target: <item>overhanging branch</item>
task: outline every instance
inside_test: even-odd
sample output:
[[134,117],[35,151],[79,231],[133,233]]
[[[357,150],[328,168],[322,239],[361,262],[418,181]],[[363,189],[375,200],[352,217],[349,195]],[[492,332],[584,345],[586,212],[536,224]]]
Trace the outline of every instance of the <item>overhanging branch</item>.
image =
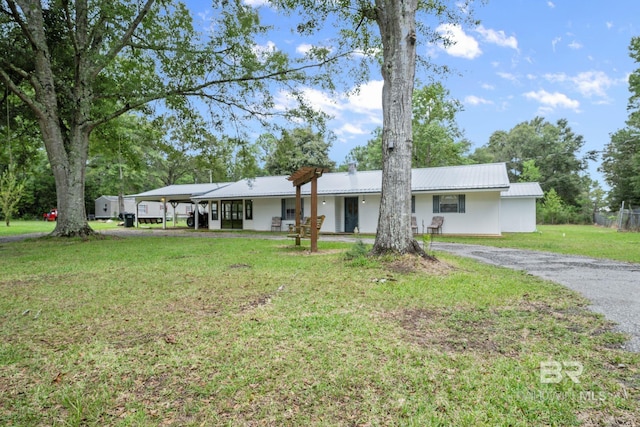
[[258,76],[248,76],[220,79],[210,80],[198,85],[187,87],[182,87],[159,93],[150,94],[137,100],[130,100],[122,107],[110,114],[102,118],[93,121],[88,125],[92,129],[99,125],[107,122],[125,113],[139,108],[151,102],[156,101],[174,96],[195,96],[205,98],[214,99],[218,102],[225,103],[230,106],[235,106],[248,112],[252,110],[245,108],[240,108],[238,103],[228,101],[223,102],[218,98],[203,91],[209,87],[228,84],[254,82],[263,81],[282,77],[310,69],[321,67],[353,53],[351,51],[333,56],[317,63],[303,65],[299,67],[273,72]]

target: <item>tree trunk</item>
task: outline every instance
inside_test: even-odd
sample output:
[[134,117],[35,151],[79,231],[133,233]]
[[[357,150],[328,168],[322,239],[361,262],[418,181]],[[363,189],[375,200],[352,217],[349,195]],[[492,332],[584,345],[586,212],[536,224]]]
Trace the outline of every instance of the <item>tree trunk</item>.
[[[70,121],[64,124],[61,120],[53,71],[51,65],[51,57],[47,43],[42,9],[40,4],[21,1],[20,5],[25,14],[28,31],[31,37],[32,47],[34,55],[35,71],[32,83],[35,89],[35,102],[22,98],[34,112],[38,120],[48,157],[53,173],[56,185],[58,217],[56,226],[51,235],[68,237],[75,236],[86,236],[93,233],[87,222],[84,201],[84,177],[86,166],[90,129],[88,121],[92,98],[91,86],[86,65],[88,60],[80,55],[76,55],[76,71],[73,89],[74,103],[74,112]],[[79,28],[79,34],[87,28]]]
[[376,0],[376,20],[379,26],[383,45],[383,58],[382,75],[384,80],[382,100],[383,116],[382,153],[383,157],[382,174],[382,192],[376,239],[372,250],[373,254],[396,253],[416,253],[425,254],[413,237],[411,225],[411,157],[413,144],[412,137],[412,103],[416,57],[416,45],[415,18],[418,0]]

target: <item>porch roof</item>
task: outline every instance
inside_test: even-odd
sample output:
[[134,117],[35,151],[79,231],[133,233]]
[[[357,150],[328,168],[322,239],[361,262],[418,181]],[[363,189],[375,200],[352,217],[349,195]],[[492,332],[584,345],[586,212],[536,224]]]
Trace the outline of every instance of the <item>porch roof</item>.
[[181,184],[171,185],[164,187],[137,194],[124,196],[134,198],[137,202],[142,201],[160,201],[164,198],[166,202],[191,202],[191,197],[213,192],[229,185],[231,183],[204,183],[202,184]]
[[[500,163],[454,166],[418,169],[412,169],[412,192],[438,192],[472,190],[493,190],[500,191],[509,189],[509,182],[505,164]],[[244,179],[217,190],[192,197],[193,200],[203,200],[270,197],[295,197],[295,187],[287,180],[287,176],[271,176],[248,179]],[[381,193],[382,170],[368,171],[325,173],[318,183],[318,194],[323,195],[362,194]],[[310,186],[302,186],[302,195],[310,195]]]

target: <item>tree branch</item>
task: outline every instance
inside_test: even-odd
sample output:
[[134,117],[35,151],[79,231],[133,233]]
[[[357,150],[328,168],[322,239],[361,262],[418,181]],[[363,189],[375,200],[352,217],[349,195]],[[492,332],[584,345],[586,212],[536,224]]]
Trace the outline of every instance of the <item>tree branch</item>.
[[112,61],[129,42],[133,34],[150,10],[155,0],[147,0],[145,4],[133,21],[130,24],[118,43],[115,44],[104,57],[102,61],[94,67],[91,73],[92,77],[96,78],[101,71]]
[[[39,104],[30,97],[15,84],[5,70],[0,69],[0,78],[7,87],[17,96],[39,117],[44,117],[44,111]],[[29,75],[23,70],[19,69],[16,67],[10,66],[10,68],[20,74],[22,77],[29,78]]]
[[[196,96],[205,98],[216,99],[213,95],[206,94],[203,90],[213,86],[235,83],[257,82],[284,76],[313,68],[319,68],[340,58],[351,55],[353,51],[336,55],[314,64],[309,64],[294,68],[274,72],[259,76],[246,76],[242,77],[211,80],[195,86],[178,88],[165,92],[150,94],[136,101],[128,101],[125,106],[102,118],[92,121],[89,126],[92,129],[99,125],[107,122],[129,111],[137,109],[151,102],[178,95],[187,96]],[[246,108],[240,108],[250,112]]]
[[22,18],[17,8],[14,0],[7,0],[7,4],[8,4],[11,11],[11,16],[14,21],[19,25],[22,31],[25,36],[29,41],[32,46],[36,46],[37,44],[33,36],[29,30],[26,22]]

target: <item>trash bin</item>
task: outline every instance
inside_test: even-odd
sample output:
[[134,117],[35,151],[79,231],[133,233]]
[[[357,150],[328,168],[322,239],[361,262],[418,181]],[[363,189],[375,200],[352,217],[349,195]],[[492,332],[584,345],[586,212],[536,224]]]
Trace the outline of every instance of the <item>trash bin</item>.
[[135,214],[131,213],[125,213],[124,216],[124,226],[127,227],[134,227],[135,218]]

